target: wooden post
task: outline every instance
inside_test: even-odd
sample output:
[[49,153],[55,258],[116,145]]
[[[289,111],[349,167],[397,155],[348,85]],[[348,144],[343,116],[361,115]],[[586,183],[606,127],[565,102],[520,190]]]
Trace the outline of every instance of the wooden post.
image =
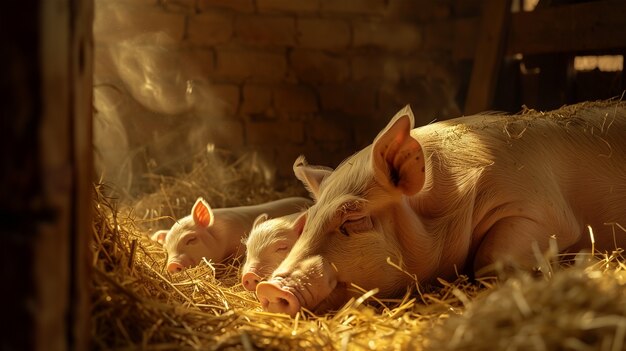
[[505,44],[505,35],[508,30],[508,24],[510,17],[511,0],[487,0],[484,5],[479,34],[479,38],[475,53],[473,66],[468,93],[466,100],[464,112],[466,115],[488,110],[491,106],[497,83],[498,74],[502,60]]
[[2,350],[89,350],[89,249],[92,199],[91,95],[92,87],[91,38],[93,10],[93,0],[26,0],[0,3],[0,43],[4,51],[0,58],[0,116],[0,237],[2,250],[4,318]]

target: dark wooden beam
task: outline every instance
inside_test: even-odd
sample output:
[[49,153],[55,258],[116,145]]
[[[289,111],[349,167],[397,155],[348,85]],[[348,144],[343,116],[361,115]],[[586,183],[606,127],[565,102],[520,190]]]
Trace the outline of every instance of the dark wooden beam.
[[89,303],[89,243],[91,224],[92,193],[91,100],[92,84],[91,43],[93,0],[26,0],[0,2],[0,44],[4,53],[0,57],[0,143],[0,261],[3,268],[3,335],[0,344],[2,350],[89,350],[90,322]]
[[[506,56],[518,53],[529,54],[558,53],[562,52],[583,53],[598,51],[608,51],[626,48],[626,1],[620,0],[605,0],[571,5],[564,5],[540,9],[530,12],[523,12],[512,14],[505,51]],[[480,29],[480,24],[477,18],[458,20],[455,25],[456,29],[456,38],[453,48],[453,54],[456,59],[473,59],[478,44]]]
[[468,93],[466,100],[464,111],[465,114],[471,114],[483,111],[491,108],[492,102],[496,87],[498,74],[502,61],[503,53],[510,14],[511,0],[487,0],[484,6],[480,29],[480,36],[475,51],[473,66]]
[[512,19],[512,23],[509,34],[509,41],[506,50],[507,54],[523,53],[530,54],[600,50],[621,48],[626,47],[626,1],[620,0],[612,0],[550,7],[532,12],[517,13]]

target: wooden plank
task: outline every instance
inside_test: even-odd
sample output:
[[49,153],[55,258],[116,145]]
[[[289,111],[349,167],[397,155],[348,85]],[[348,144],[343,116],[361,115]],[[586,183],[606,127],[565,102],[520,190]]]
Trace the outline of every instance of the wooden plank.
[[533,12],[519,13],[513,16],[509,36],[509,43],[506,50],[507,54],[513,54],[517,53],[532,54],[600,50],[622,48],[626,47],[626,1],[620,0],[611,0],[560,6],[538,10]]
[[76,263],[87,265],[91,201],[91,53],[91,11],[93,0],[26,0],[0,3],[0,40],[4,53],[0,58],[0,75],[4,78],[0,84],[0,128],[0,211],[1,263],[8,273],[3,276],[3,300],[9,302],[3,307],[4,328],[2,344],[6,350],[89,350],[89,273],[75,268]]
[[[620,0],[605,0],[600,1],[544,8],[531,12],[525,12],[512,14],[505,54],[512,55],[517,53],[534,54],[568,52],[577,53],[618,50],[626,47],[626,1]],[[476,19],[463,19],[455,21],[456,37],[453,53],[455,58],[461,60],[474,58],[475,50],[478,44],[480,22]]]
[[497,77],[502,60],[505,41],[505,36],[510,15],[511,0],[488,0],[485,4],[481,21],[481,34],[476,49],[468,93],[466,100],[464,114],[471,114],[490,109],[497,82]]
[[70,293],[68,297],[71,305],[67,314],[69,344],[72,350],[91,350],[91,319],[92,257],[90,248],[92,224],[93,192],[93,142],[92,138],[93,88],[93,34],[94,0],[70,1],[72,17],[70,44],[70,94],[71,98],[70,113],[72,124],[73,174],[74,172],[72,225],[70,233]]
[[39,48],[40,44],[39,17],[32,14],[39,13],[39,3],[27,0],[19,2],[0,2],[0,41],[3,53],[0,57],[0,113],[0,180],[0,262],[3,268],[2,311],[3,320],[2,350],[35,350],[36,340],[35,336],[38,288],[34,272],[36,265],[33,243],[38,233],[38,226],[47,221],[52,214],[40,202],[41,188],[38,176],[39,170],[38,120],[41,114],[41,79],[39,69]]

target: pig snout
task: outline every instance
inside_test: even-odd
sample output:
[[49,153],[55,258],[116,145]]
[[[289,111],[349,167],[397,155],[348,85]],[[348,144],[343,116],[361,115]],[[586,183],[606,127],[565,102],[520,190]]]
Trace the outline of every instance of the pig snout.
[[179,272],[183,270],[184,268],[184,266],[178,262],[172,261],[167,264],[167,268],[168,272],[173,273]]
[[242,284],[246,290],[251,291],[255,291],[257,287],[257,286],[262,279],[259,275],[254,272],[250,271],[245,273],[242,276]]
[[279,267],[273,274],[270,280],[259,283],[256,290],[257,296],[264,310],[271,312],[284,313],[294,316],[302,307],[312,310],[327,298],[334,291],[338,284],[337,277],[329,263],[320,256],[314,256],[300,261],[295,264],[287,262],[284,267]]
[[258,284],[256,288],[256,294],[264,310],[270,312],[287,314],[293,317],[300,309],[300,303],[294,294],[280,287],[279,283],[272,281],[265,281]]

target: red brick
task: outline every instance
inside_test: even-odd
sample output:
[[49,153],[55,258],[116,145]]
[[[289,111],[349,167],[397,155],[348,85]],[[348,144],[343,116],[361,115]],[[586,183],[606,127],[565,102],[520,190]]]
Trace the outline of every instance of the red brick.
[[349,156],[358,150],[351,141],[342,141],[340,142],[315,142],[307,143],[309,146],[304,154],[309,164],[335,168],[344,160]]
[[306,155],[309,149],[304,145],[283,144],[275,147],[276,150],[274,163],[277,171],[277,176],[282,178],[289,179],[295,179],[293,171],[293,164],[297,158],[301,155],[305,154]]
[[354,34],[353,41],[353,45],[358,48],[365,47],[374,47],[396,51],[412,51],[417,49],[421,46],[422,36],[421,29],[417,26],[412,24],[393,21],[366,21],[360,20],[353,23]]
[[455,26],[448,22],[444,21],[442,22],[436,22],[424,25],[423,34],[423,48],[425,51],[446,50],[453,50],[457,39],[455,36],[457,32]]
[[385,0],[321,0],[321,13],[337,13],[349,15],[357,14],[376,15],[382,15],[385,10]]
[[423,22],[443,20],[449,18],[451,14],[451,4],[443,2],[428,0],[389,0],[386,13],[388,18],[411,20]]
[[219,90],[212,84],[206,80],[199,79],[195,79],[188,82],[185,98],[188,105],[197,115],[221,118],[233,117],[232,109],[226,101],[227,97],[225,92]]
[[198,6],[199,10],[203,12],[207,11],[211,11],[217,8],[224,8],[236,11],[241,12],[249,13],[254,11],[254,5],[253,0],[198,0]]
[[[111,41],[116,42],[134,37],[139,33],[143,33],[142,39],[148,38],[149,35],[160,34],[164,34],[175,41],[179,41],[183,39],[185,28],[185,15],[180,13],[170,13],[163,11],[163,9],[154,5],[121,5],[114,3],[106,3],[98,6],[94,23],[94,32],[99,41]],[[102,32],[104,35],[97,35]],[[115,31],[110,29],[115,27]]]
[[275,16],[241,15],[236,18],[235,25],[235,32],[238,39],[248,43],[263,45],[272,45],[293,46],[295,43],[295,20],[289,17]]
[[190,17],[188,28],[188,40],[193,44],[214,45],[224,43],[230,41],[233,36],[233,17],[231,14],[221,13],[204,13]]
[[370,115],[375,113],[377,102],[377,90],[374,86],[359,84],[357,85],[333,85],[323,86],[319,88],[323,110],[338,111],[353,115]]
[[243,99],[241,107],[241,112],[244,114],[267,114],[271,107],[272,100],[270,87],[265,85],[251,84],[246,84],[243,88]]
[[[277,145],[276,150],[275,163],[278,176],[288,179],[295,179],[293,172],[293,163],[300,155],[304,155],[309,163],[313,165],[320,165],[334,168],[348,156],[357,150],[350,141],[330,142],[314,142],[310,139],[306,144],[302,145],[285,144]],[[302,185],[299,181],[294,184]]]
[[284,86],[278,87],[273,90],[273,104],[278,114],[284,113],[291,114],[295,113],[304,114],[312,113],[318,110],[317,98],[313,91],[305,86],[294,85],[292,86]]
[[[151,136],[156,139],[156,143],[151,143],[159,147],[163,146],[162,152],[173,157],[177,157],[192,152],[188,149],[193,146],[200,148],[204,148],[209,144],[214,144],[219,147],[231,150],[235,148],[241,148],[244,144],[244,140],[243,123],[240,121],[213,115],[202,115],[187,119],[183,116],[176,116],[176,118],[171,120],[174,125],[167,129],[159,129],[159,136]],[[178,148],[182,148],[174,152],[173,148]]]
[[375,120],[371,120],[366,123],[362,123],[354,130],[355,140],[355,149],[359,150],[367,146],[372,144],[374,140],[377,135],[386,125],[393,115],[379,114]]
[[394,57],[359,56],[352,59],[352,78],[356,81],[362,80],[375,81],[390,81],[394,82],[400,80],[402,64],[398,62],[398,58]]
[[290,12],[299,14],[310,13],[314,13],[318,11],[320,6],[319,0],[257,0],[257,6],[260,12]]
[[348,80],[350,73],[350,68],[348,60],[344,58],[331,55],[323,52],[311,50],[294,50],[290,56],[290,63],[296,77],[300,80],[307,82],[342,82]]
[[481,16],[482,12],[482,8],[484,4],[484,0],[458,0],[453,2],[453,6],[454,6],[453,10],[456,17],[462,18],[471,17],[477,17]]
[[211,50],[202,49],[189,49],[181,51],[181,69],[184,73],[186,77],[193,79],[202,78],[207,79],[215,70],[215,53]]
[[243,123],[240,121],[229,119],[221,119],[219,120],[212,120],[210,123],[210,137],[208,138],[208,142],[212,142],[221,147],[230,149],[243,146],[244,144],[244,130]]
[[395,113],[406,105],[410,104],[414,114],[416,127],[425,125],[431,122],[436,118],[442,118],[437,113],[444,110],[451,111],[455,109],[454,99],[449,92],[445,91],[440,82],[431,82],[424,80],[418,84],[414,84],[412,87],[396,86],[391,85],[382,87],[380,91],[380,106],[381,112],[391,118]]
[[297,20],[298,36],[298,45],[305,48],[324,49],[343,49],[348,47],[350,42],[350,25],[344,21],[340,20],[313,18],[301,18]]
[[432,59],[429,59],[421,57],[415,56],[401,60],[400,67],[401,74],[403,79],[407,81],[415,80],[413,79],[417,78],[422,78],[429,74],[430,69],[432,65]]
[[228,115],[233,115],[237,113],[239,106],[240,100],[240,96],[239,87],[234,84],[212,84],[211,89],[218,104],[223,108],[224,112]]
[[345,119],[338,116],[333,116],[336,118],[317,118],[309,122],[306,132],[308,137],[315,142],[346,142],[352,140],[352,135],[351,128],[344,124],[347,123],[339,123],[339,121]]
[[[314,142],[311,140],[304,145],[298,145],[286,144],[278,145],[275,159],[275,163],[278,176],[288,179],[295,179],[293,171],[293,163],[300,155],[304,155],[309,163],[313,165],[319,165],[329,167],[335,167],[349,155],[356,151],[351,142],[344,141],[338,142]],[[295,184],[303,186],[298,180]]]
[[187,14],[192,14],[196,12],[196,0],[170,0],[162,3],[163,8],[168,12],[177,12]]
[[300,144],[304,142],[304,126],[302,121],[261,121],[259,122],[250,122],[246,123],[246,132],[248,142],[253,145],[258,144],[264,145],[265,144],[274,145],[284,143],[291,143]]
[[217,51],[217,61],[216,76],[226,78],[242,81],[250,79],[254,81],[280,81],[285,77],[287,65],[285,54],[281,51],[268,51],[237,49],[223,49]]

